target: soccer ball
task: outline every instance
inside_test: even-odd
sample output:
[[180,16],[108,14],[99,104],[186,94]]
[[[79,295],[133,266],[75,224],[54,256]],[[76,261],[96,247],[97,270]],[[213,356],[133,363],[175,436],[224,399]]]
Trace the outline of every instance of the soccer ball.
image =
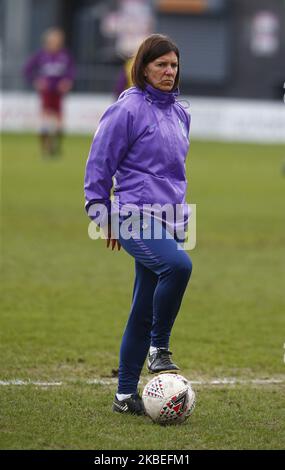
[[146,413],[154,422],[161,424],[179,424],[186,420],[193,412],[195,407],[195,394],[186,378],[180,375],[172,373],[161,373],[148,382],[144,388],[142,397]]

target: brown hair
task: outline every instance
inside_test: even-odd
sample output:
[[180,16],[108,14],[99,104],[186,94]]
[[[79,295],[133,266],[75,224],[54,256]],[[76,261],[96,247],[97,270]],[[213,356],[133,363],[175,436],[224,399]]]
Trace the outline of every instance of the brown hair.
[[173,87],[173,89],[177,88],[179,83],[179,52],[178,48],[174,42],[167,36],[159,34],[152,34],[143,41],[138,50],[135,57],[131,72],[132,82],[133,80],[134,85],[142,89],[144,89],[146,85],[144,74],[144,68],[151,62],[163,55],[173,51],[177,55],[178,61],[178,68],[177,73]]

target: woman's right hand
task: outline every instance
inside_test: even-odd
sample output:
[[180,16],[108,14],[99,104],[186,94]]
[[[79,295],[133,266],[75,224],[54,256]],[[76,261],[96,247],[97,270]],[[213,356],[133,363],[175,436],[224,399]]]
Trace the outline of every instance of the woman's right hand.
[[47,90],[48,86],[47,80],[43,78],[39,78],[34,81],[34,86],[37,92],[43,92]]

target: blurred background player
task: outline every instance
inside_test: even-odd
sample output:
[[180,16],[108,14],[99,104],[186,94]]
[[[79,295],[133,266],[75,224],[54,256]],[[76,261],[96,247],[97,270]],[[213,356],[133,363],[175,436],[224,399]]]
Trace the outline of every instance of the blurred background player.
[[26,79],[32,83],[35,89],[39,94],[41,102],[41,119],[40,138],[42,150],[44,155],[51,155],[60,154],[63,129],[62,98],[71,90],[73,85],[75,72],[74,62],[72,56],[64,47],[65,37],[64,32],[57,28],[51,28],[44,33],[43,38],[43,48],[29,58],[24,68],[24,72]]

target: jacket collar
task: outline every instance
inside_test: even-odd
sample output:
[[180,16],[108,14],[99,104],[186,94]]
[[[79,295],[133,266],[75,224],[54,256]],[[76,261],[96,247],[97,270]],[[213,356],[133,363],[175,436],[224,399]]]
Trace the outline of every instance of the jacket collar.
[[163,106],[168,106],[173,103],[175,102],[176,98],[179,94],[179,88],[176,88],[175,90],[168,92],[160,90],[154,87],[147,83],[144,92],[146,99],[152,102],[155,102]]

